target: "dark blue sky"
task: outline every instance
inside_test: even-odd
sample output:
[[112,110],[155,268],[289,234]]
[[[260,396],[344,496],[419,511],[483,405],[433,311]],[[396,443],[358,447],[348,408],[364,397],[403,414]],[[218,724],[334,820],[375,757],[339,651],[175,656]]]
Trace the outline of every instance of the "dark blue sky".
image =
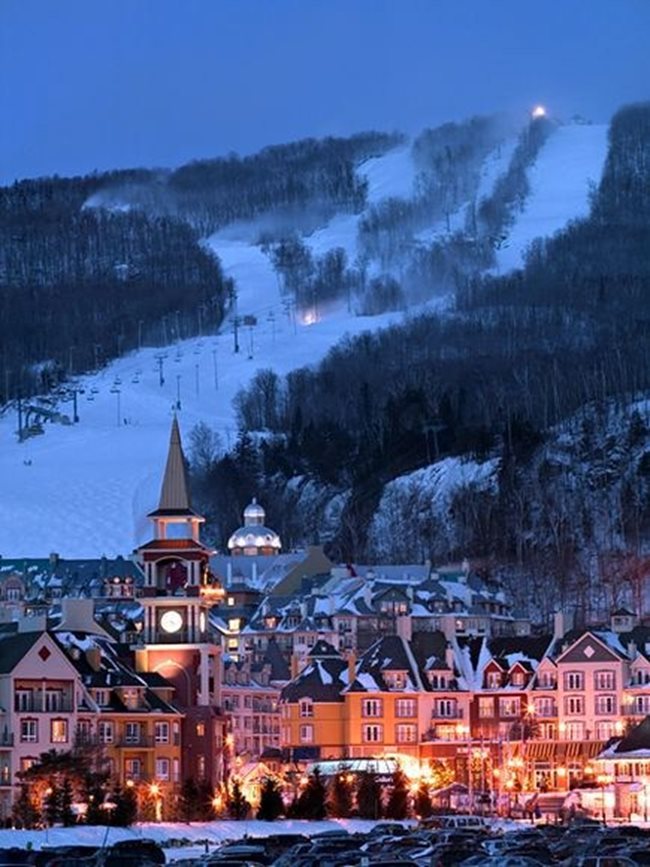
[[650,79],[650,0],[0,0],[0,180],[51,173],[69,174],[113,167],[165,165],[236,151],[244,154],[267,144],[310,135],[343,134],[370,128],[412,130],[477,113],[504,110],[524,112],[535,102],[544,102],[560,117],[578,112],[596,120],[607,120],[621,103],[647,98]]

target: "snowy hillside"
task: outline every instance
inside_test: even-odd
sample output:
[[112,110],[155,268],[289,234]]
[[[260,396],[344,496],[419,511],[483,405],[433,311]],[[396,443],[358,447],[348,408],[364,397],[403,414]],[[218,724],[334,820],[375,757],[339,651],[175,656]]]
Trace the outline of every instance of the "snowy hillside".
[[515,223],[509,231],[507,239],[497,254],[498,271],[502,273],[522,266],[525,250],[535,238],[552,236],[570,221],[587,215],[589,211],[589,195],[591,190],[600,180],[607,152],[607,126],[575,124],[558,128],[549,138],[528,173],[531,192]]
[[[54,551],[67,558],[127,554],[149,534],[145,514],[156,505],[173,410],[177,408],[184,439],[199,420],[219,431],[227,448],[237,435],[231,401],[240,388],[247,385],[259,368],[271,368],[281,375],[302,365],[317,363],[342,336],[378,328],[399,320],[403,314],[393,313],[367,318],[351,315],[344,302],[318,311],[318,321],[296,321],[295,311],[282,297],[278,280],[265,253],[247,241],[217,234],[207,243],[221,258],[225,272],[237,280],[237,313],[255,323],[239,329],[240,352],[235,353],[232,321],[225,323],[220,335],[194,339],[160,349],[149,347],[118,360],[101,371],[78,380],[79,424],[44,423],[44,433],[19,444],[16,437],[17,415],[15,406],[6,407],[0,417],[0,556],[45,556]],[[519,264],[524,247],[537,235],[554,232],[569,220],[586,212],[589,181],[598,179],[605,153],[606,131],[605,127],[573,126],[560,129],[543,150],[531,174],[532,197],[510,233],[509,245],[498,255],[501,270]],[[387,196],[410,196],[416,176],[408,147],[402,147],[367,162],[359,170],[368,178],[368,202],[376,202]],[[318,255],[340,245],[354,262],[359,215],[340,214],[305,240]],[[481,189],[487,192],[507,161],[508,147],[486,161]],[[60,408],[72,418],[72,406],[69,402]]]

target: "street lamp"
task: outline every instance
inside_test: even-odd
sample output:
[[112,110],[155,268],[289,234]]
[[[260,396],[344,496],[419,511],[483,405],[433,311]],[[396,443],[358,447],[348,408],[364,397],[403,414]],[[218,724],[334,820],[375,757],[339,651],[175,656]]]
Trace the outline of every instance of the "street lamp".
[[160,822],[162,818],[162,809],[161,811],[162,804],[160,788],[156,782],[150,784],[149,789],[150,794],[154,800],[155,820],[156,822]]
[[607,823],[606,816],[606,802],[605,798],[606,792],[606,787],[613,781],[613,777],[606,773],[604,773],[597,776],[597,784],[601,787],[602,809],[602,821],[605,827]]

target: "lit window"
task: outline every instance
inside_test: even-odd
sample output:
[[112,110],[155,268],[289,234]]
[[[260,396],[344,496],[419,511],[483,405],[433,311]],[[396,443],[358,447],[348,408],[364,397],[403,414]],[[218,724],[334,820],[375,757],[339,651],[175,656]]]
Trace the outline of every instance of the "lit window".
[[494,715],[494,700],[490,697],[479,697],[478,702],[478,716],[481,718],[492,718]]
[[314,726],[309,724],[305,724],[300,726],[300,741],[303,743],[313,743]]
[[196,736],[199,737],[204,737],[205,735],[205,724],[201,722],[196,724]]
[[519,697],[504,697],[499,699],[499,716],[507,718],[515,717],[520,714],[520,701]]
[[51,721],[51,735],[50,739],[52,743],[66,743],[68,740],[68,721],[63,719],[55,719]]
[[415,743],[417,739],[417,730],[415,724],[398,724],[396,727],[396,743]]
[[206,763],[205,756],[202,755],[197,757],[197,773],[199,779],[204,779],[206,771]]
[[141,777],[142,767],[140,759],[125,759],[125,775],[127,779],[132,779],[137,780]]
[[304,718],[313,717],[314,713],[313,705],[311,700],[302,700],[299,704],[299,711],[300,717]]

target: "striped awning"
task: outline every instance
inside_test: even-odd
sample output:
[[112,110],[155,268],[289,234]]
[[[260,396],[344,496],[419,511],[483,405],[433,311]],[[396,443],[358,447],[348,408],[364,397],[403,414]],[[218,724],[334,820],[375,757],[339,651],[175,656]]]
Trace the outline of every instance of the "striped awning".
[[526,744],[525,756],[527,760],[533,760],[542,759],[549,760],[554,757],[556,744],[552,741],[533,741]]

